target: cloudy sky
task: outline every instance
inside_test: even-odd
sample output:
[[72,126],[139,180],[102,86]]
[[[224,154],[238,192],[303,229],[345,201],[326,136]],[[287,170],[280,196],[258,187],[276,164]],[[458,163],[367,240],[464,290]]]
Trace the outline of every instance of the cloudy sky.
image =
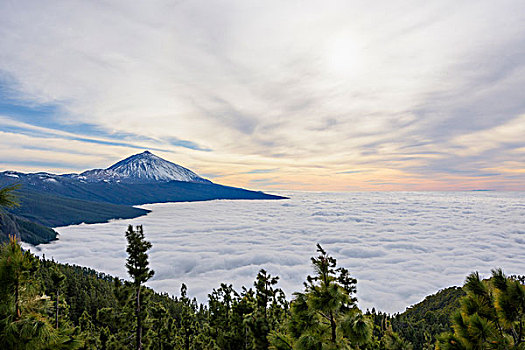
[[0,5],[0,170],[68,172],[107,166],[127,156],[147,149],[219,183],[262,189],[349,190],[425,190],[480,189],[525,190],[525,1],[247,1],[17,1],[1,0]]

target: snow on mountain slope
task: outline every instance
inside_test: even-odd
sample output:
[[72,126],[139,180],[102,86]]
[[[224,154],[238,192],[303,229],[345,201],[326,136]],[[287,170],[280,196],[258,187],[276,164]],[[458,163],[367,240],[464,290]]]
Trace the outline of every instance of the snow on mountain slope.
[[148,151],[131,156],[118,162],[106,169],[94,169],[83,172],[80,174],[73,173],[69,174],[57,175],[43,172],[26,174],[18,172],[10,171],[0,172],[0,183],[3,179],[18,180],[23,183],[29,183],[33,185],[55,183],[59,184],[72,183],[70,182],[93,183],[103,182],[110,183],[126,183],[131,184],[164,182],[173,181],[178,181],[209,184],[212,182],[201,177],[190,170],[181,166],[163,159],[155,155]]
[[118,162],[106,169],[95,169],[84,172],[77,176],[78,179],[90,182],[98,182],[103,181],[133,183],[145,183],[154,182],[177,181],[205,183],[210,183],[210,181],[202,178],[190,170],[174,163],[165,160],[155,155],[148,151],[131,156]]

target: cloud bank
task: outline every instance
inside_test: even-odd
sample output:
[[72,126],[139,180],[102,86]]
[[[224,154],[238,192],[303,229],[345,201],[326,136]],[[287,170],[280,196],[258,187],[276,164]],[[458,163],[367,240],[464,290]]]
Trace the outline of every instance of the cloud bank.
[[300,291],[307,275],[313,273],[309,258],[315,255],[315,244],[319,243],[358,279],[358,300],[362,308],[375,307],[388,312],[403,311],[405,307],[420,301],[426,296],[448,286],[462,285],[467,274],[476,270],[488,277],[492,268],[501,267],[508,274],[523,274],[525,270],[525,202],[522,194],[501,192],[413,193],[297,193],[282,193],[293,198],[285,201],[220,201],[147,205],[153,212],[144,217],[101,224],[70,226],[57,229],[61,233],[59,241],[33,248],[36,253],[59,261],[83,265],[126,278],[125,261],[126,257],[124,233],[128,224],[143,224],[147,239],[153,243],[150,258],[151,267],[157,272],[148,284],[158,291],[178,294],[182,283],[186,283],[190,294],[203,303],[211,291],[223,282],[233,283],[236,288],[251,286],[259,269],[264,268],[272,274],[280,276],[280,285],[290,298],[292,292]]
[[[58,1],[1,2],[0,7],[0,97],[1,167],[67,171],[106,166],[140,148],[157,148],[169,159],[206,174],[214,174],[227,184],[258,184],[264,188],[352,189],[443,189],[472,188],[523,189],[525,152],[522,134],[511,130],[524,127],[525,105],[522,90],[525,80],[525,4],[521,1],[380,1],[372,4],[368,1],[224,1],[154,1],[142,4],[125,1],[98,2]],[[32,125],[56,131],[52,137],[30,129]],[[29,126],[15,129],[6,125],[14,120]],[[106,139],[106,143],[85,142],[93,137]],[[75,143],[61,133],[66,131],[76,135]],[[277,169],[270,176],[262,170]]]

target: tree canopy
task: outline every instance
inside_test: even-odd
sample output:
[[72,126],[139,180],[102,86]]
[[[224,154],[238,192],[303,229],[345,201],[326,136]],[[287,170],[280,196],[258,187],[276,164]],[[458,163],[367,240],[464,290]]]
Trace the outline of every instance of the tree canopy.
[[[322,349],[368,349],[372,350],[415,349],[434,349],[437,334],[444,329],[449,331],[439,337],[438,349],[523,349],[524,287],[522,278],[505,276],[501,270],[494,270],[492,278],[483,282],[476,272],[468,276],[464,287],[443,290],[398,315],[389,315],[375,310],[363,312],[357,307],[356,292],[357,280],[319,245],[317,257],[311,258],[313,274],[305,278],[304,290],[293,294],[290,302],[279,286],[280,279],[262,268],[256,276],[252,287],[235,290],[231,284],[223,283],[211,291],[205,304],[188,297],[188,287],[183,284],[177,296],[157,293],[143,285],[154,273],[149,267],[147,253],[152,246],[145,238],[142,228],[130,227],[125,234],[129,237],[127,266],[131,279],[126,281],[83,267],[57,263],[52,260],[38,258],[22,249],[15,238],[0,247],[0,349],[127,349],[141,347],[145,349],[255,349]],[[454,315],[450,323],[442,318],[440,312]],[[136,338],[139,326],[142,334]]]

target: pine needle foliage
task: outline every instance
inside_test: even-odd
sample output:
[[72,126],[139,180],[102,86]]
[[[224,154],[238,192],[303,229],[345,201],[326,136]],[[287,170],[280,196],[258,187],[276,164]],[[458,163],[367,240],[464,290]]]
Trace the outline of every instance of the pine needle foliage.
[[304,293],[294,293],[294,299],[291,304],[291,317],[288,323],[288,331],[283,333],[272,332],[269,337],[272,349],[286,349],[289,345],[291,349],[357,349],[364,348],[371,343],[373,326],[370,319],[362,314],[355,304],[357,300],[354,296],[356,289],[357,280],[349,275],[348,269],[337,267],[337,260],[329,255],[318,243],[317,248],[318,256],[311,259],[315,274],[306,278]]
[[518,280],[506,277],[501,269],[494,269],[492,273],[492,277],[487,280],[482,280],[477,272],[470,274],[466,279],[464,289],[467,294],[461,300],[461,307],[452,317],[454,332],[445,333],[439,337],[437,348],[442,350],[469,349],[525,349],[525,286]]
[[18,198],[18,197],[15,192],[15,191],[20,188],[20,184],[16,184],[12,185],[9,185],[4,187],[0,189],[0,207],[11,208],[18,207],[20,204]]
[[48,296],[42,293],[41,282],[37,278],[37,272],[40,267],[39,260],[27,251],[23,251],[15,238],[11,237],[10,242],[0,246],[0,349],[78,349],[83,343],[76,333],[77,330],[66,321],[62,322],[60,328],[54,327],[53,316],[53,304]]

